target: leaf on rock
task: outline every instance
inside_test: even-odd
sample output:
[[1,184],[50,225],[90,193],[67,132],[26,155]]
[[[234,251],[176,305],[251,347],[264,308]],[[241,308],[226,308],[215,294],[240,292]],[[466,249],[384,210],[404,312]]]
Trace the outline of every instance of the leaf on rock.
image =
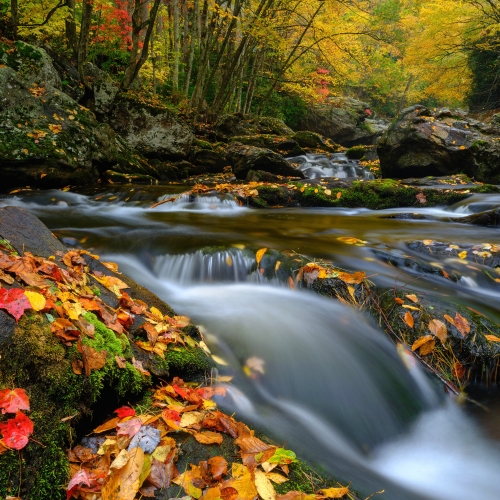
[[491,342],[500,342],[500,338],[498,336],[494,335],[485,335],[485,338]]
[[110,469],[116,469],[118,470],[124,467],[128,462],[130,458],[130,456],[127,450],[123,449],[122,449],[118,455],[109,466]]
[[118,418],[122,419],[128,416],[135,416],[136,413],[134,409],[127,406],[123,406],[115,410],[114,413],[116,413],[118,417]]
[[90,346],[83,344],[80,339],[77,347],[83,358],[83,362],[85,370],[85,375],[90,376],[92,370],[96,370],[101,368],[105,366],[107,358],[107,351],[98,351],[94,348]]
[[276,463],[280,465],[286,465],[297,461],[296,459],[296,455],[293,451],[284,449],[282,448],[278,448],[272,457],[267,461],[270,463]]
[[394,297],[396,298],[394,299],[396,303],[401,305],[404,304],[404,300],[398,297]]
[[447,329],[445,324],[439,320],[435,319],[432,319],[429,323],[428,327],[432,334],[439,338],[442,343],[446,343],[445,342],[447,338]]
[[159,444],[161,440],[161,435],[160,430],[148,425],[143,425],[139,430],[133,437],[128,449],[129,451],[133,448],[140,447],[147,454],[153,453],[156,448]]
[[448,322],[454,326],[455,326],[455,323],[454,319],[450,316],[446,314],[445,313],[444,317]]
[[466,371],[465,369],[457,359],[454,364],[452,371],[452,376],[455,377],[460,380],[465,376]]
[[20,411],[17,411],[15,417],[6,421],[0,423],[0,432],[4,435],[2,440],[5,445],[12,449],[19,450],[25,447],[28,443],[29,437],[33,432],[34,428],[34,424],[32,420]]
[[130,458],[126,465],[119,470],[115,470],[102,489],[102,500],[133,500],[141,486],[140,479],[144,464],[145,458],[142,448],[134,448],[129,451]]
[[435,344],[435,337],[432,335],[423,336],[416,340],[412,346],[412,351],[416,351],[418,348],[421,355],[426,355],[430,353],[434,350]]
[[461,259],[465,259],[467,256],[467,251],[463,251],[459,253],[458,252],[458,257]]
[[236,500],[238,496],[238,492],[235,488],[231,487],[225,487],[220,491],[221,495],[221,500]]
[[407,299],[415,303],[417,303],[419,302],[418,297],[414,294],[410,294],[405,296]]
[[223,436],[219,433],[211,431],[204,431],[194,434],[194,437],[197,442],[208,445],[212,444],[216,444],[221,445],[223,441]]
[[142,374],[146,376],[150,376],[150,375],[149,371],[145,370],[142,364],[142,361],[136,360],[134,356],[132,359],[132,365]]
[[404,320],[407,325],[411,328],[415,327],[414,326],[414,319],[410,311],[407,311],[404,316]]
[[24,313],[25,309],[31,309],[32,307],[23,289],[17,288],[13,288],[9,290],[4,288],[0,288],[0,308],[5,309],[15,318],[17,322]]
[[25,410],[29,411],[30,407],[29,403],[29,399],[23,388],[17,388],[12,390],[6,389],[0,391],[0,407],[2,410],[2,414],[9,413],[17,413],[18,410]]
[[356,272],[352,274],[341,272],[336,276],[340,279],[345,283],[350,284],[360,284],[366,277],[366,273],[364,272]]
[[456,328],[457,328],[464,338],[466,337],[469,332],[470,334],[470,325],[467,319],[462,316],[457,312],[456,313],[454,320],[454,324]]
[[266,475],[271,481],[277,484],[282,484],[289,481],[289,479],[284,476],[283,476],[280,474],[272,472],[267,472]]
[[257,469],[255,472],[255,485],[257,489],[259,496],[264,500],[276,500],[276,492],[270,480],[263,471]]
[[209,459],[208,464],[210,468],[210,473],[215,481],[221,480],[223,476],[227,474],[228,468],[228,464],[224,457],[220,456],[216,456]]
[[77,490],[79,486],[84,485],[91,488],[92,480],[89,476],[87,471],[85,469],[81,469],[74,474],[69,483],[67,487],[67,500],[69,500]]
[[328,488],[320,490],[319,493],[321,497],[335,499],[339,499],[348,494],[349,492],[349,488],[345,487],[339,488],[335,488],[331,487],[333,488]]
[[143,424],[141,418],[133,418],[125,422],[119,423],[116,425],[117,429],[117,435],[121,435],[126,436],[133,438],[139,431]]
[[262,248],[256,252],[256,261],[259,266],[263,257],[267,250],[267,248]]

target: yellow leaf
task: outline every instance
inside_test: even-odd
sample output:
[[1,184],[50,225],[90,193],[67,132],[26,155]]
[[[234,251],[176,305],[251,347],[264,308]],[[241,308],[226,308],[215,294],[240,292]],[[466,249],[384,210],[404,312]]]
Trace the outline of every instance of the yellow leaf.
[[277,484],[282,484],[290,480],[280,474],[272,472],[267,472],[266,475],[271,481]]
[[111,464],[109,467],[111,469],[120,469],[126,465],[130,458],[130,456],[126,449],[122,449],[119,454]]
[[411,294],[404,296],[411,301],[415,303],[418,303],[418,297],[414,294]]
[[417,307],[408,305],[402,305],[403,308],[409,309],[417,311],[421,310]]
[[180,426],[180,427],[185,428],[198,423],[202,421],[203,419],[203,413],[201,412],[193,411],[191,412],[183,413],[181,417]]
[[280,267],[281,263],[280,261],[277,261],[275,267],[275,272],[277,272]]
[[319,493],[322,497],[335,499],[339,499],[348,494],[349,492],[349,488],[345,487],[341,487],[343,488],[328,488],[320,490]]
[[44,309],[45,308],[46,300],[44,296],[39,293],[30,291],[25,291],[25,295],[27,296],[30,303],[32,307],[35,311],[40,311]]
[[315,193],[317,194],[319,192],[318,189],[315,189],[314,192]]
[[258,265],[259,265],[263,257],[267,250],[267,248],[262,248],[256,252],[256,261]]
[[232,255],[228,255],[226,258],[226,264],[231,267],[232,267],[233,263],[233,260],[231,256]]
[[325,195],[330,196],[332,193],[330,189],[325,189],[324,191]]
[[140,478],[144,463],[145,458],[144,451],[139,447],[131,449],[129,453],[130,457],[126,465],[119,470],[115,470],[102,489],[102,500],[133,500],[138,492],[140,485]]
[[411,328],[415,327],[414,326],[414,319],[410,311],[407,311],[404,316],[404,320],[407,325]]
[[264,472],[257,469],[255,472],[255,485],[257,489],[259,496],[264,500],[276,500],[276,493],[273,486],[271,482]]
[[342,192],[337,192],[336,197],[338,199],[340,199],[342,196]]
[[450,316],[446,314],[445,313],[444,317],[446,320],[454,326],[455,326],[455,324],[454,319]]
[[427,246],[431,245],[433,242],[433,240],[423,240],[423,244]]
[[500,338],[498,336],[492,335],[485,335],[485,338],[490,341],[493,342],[500,342]]
[[467,251],[463,251],[459,253],[458,256],[461,259],[465,259],[467,256]]
[[447,336],[447,329],[445,324],[439,320],[435,319],[432,319],[429,323],[428,328],[429,326],[429,329],[435,336],[439,338],[442,343],[446,342]]
[[258,493],[253,480],[250,472],[246,466],[238,463],[232,463],[232,473],[234,480],[227,485],[235,488],[238,492],[238,500],[253,500],[257,497]]
[[150,311],[152,314],[160,319],[163,319],[163,315],[156,307],[152,306],[151,308],[150,306]]

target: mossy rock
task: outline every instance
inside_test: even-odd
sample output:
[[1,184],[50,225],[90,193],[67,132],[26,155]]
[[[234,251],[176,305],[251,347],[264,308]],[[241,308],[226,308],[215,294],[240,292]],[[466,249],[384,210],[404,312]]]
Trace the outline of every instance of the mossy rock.
[[297,131],[291,138],[297,142],[302,148],[317,149],[324,150],[330,152],[334,152],[338,149],[335,144],[321,135],[315,132],[307,131]]
[[348,149],[345,154],[346,154],[347,158],[354,160],[361,160],[364,156],[368,148],[367,148],[363,146],[355,146],[353,147]]
[[108,170],[103,173],[103,177],[109,182],[113,184],[133,184],[154,185],[158,185],[158,179],[148,175],[134,174],[126,174],[118,172],[112,170]]

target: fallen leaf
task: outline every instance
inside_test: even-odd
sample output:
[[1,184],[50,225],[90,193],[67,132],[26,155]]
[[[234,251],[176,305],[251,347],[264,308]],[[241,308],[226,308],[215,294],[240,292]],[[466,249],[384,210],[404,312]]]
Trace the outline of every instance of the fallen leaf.
[[231,487],[226,487],[221,490],[221,500],[236,500],[238,496],[238,492],[235,488]]
[[455,326],[455,324],[454,319],[450,316],[446,314],[445,313],[444,317],[446,320],[454,326]]
[[401,305],[404,304],[404,300],[398,297],[394,297],[396,298],[394,299],[396,303]]
[[418,193],[416,196],[417,201],[421,204],[425,204],[427,200],[425,195],[422,193]]
[[411,328],[415,327],[414,326],[414,319],[410,311],[407,311],[404,316],[404,320],[407,325]]
[[439,320],[435,319],[432,319],[429,323],[428,327],[431,332],[432,333],[437,337],[438,337],[443,344],[444,344],[447,338],[447,329],[445,324]]
[[195,433],[194,436],[195,440],[200,443],[205,445],[216,444],[221,445],[223,441],[223,438],[221,434],[216,432],[210,431],[201,431],[203,432]]
[[419,308],[414,306],[408,305],[402,305],[402,307],[408,309],[417,311],[421,310]]
[[284,476],[283,476],[280,474],[272,472],[267,472],[266,475],[270,480],[277,484],[282,484],[289,481],[289,479]]
[[127,436],[133,438],[139,431],[143,424],[141,418],[133,418],[125,422],[121,422],[116,424],[117,430],[117,435]]
[[208,464],[210,468],[211,476],[212,474],[213,479],[217,481],[222,479],[223,476],[227,474],[228,464],[224,457],[220,456],[216,456],[209,459]]
[[349,493],[349,488],[345,487],[339,488],[332,488],[334,487],[330,488],[323,489],[318,492],[321,496],[321,497],[328,498],[337,499],[341,498]]
[[465,259],[467,256],[467,251],[463,251],[459,253],[458,252],[458,257],[461,259]]
[[430,353],[434,350],[435,344],[435,337],[431,335],[426,335],[428,336],[423,336],[416,340],[412,346],[412,351],[419,349],[420,355],[426,355]]
[[100,369],[105,366],[107,358],[107,351],[98,351],[94,348],[81,342],[81,339],[79,339],[77,347],[83,358],[83,362],[86,376],[90,376],[92,370],[96,370]]
[[249,469],[244,465],[236,463],[233,463],[232,468],[232,475],[234,479],[231,483],[231,486],[237,490],[238,494],[238,500],[254,500],[256,496],[257,498],[258,492]]
[[466,371],[465,369],[457,359],[454,364],[452,371],[452,376],[455,377],[460,380],[461,379],[465,376]]
[[[156,448],[159,444],[161,440],[161,435],[160,430],[148,425],[143,425],[135,435],[130,443],[128,450],[130,451],[133,448],[140,447],[147,454],[153,453]],[[130,436],[130,432],[128,435]]]
[[276,500],[276,493],[273,486],[271,482],[264,472],[257,469],[255,472],[255,485],[259,495],[263,500]]
[[44,309],[46,304],[46,299],[42,294],[35,292],[27,290],[24,292],[30,303],[32,308],[36,311],[40,311]]
[[470,334],[470,325],[467,319],[462,316],[461,316],[457,311],[454,319],[454,323],[455,327],[459,330],[463,337],[466,337],[469,332]]
[[17,388],[12,390],[6,389],[0,391],[0,407],[2,410],[2,414],[9,413],[17,413],[18,410],[24,410],[29,411],[30,409],[29,399],[24,389],[20,388]]
[[336,197],[338,201],[342,196],[342,192],[338,191],[340,192],[337,192]]
[[267,248],[262,248],[256,252],[256,259],[257,265],[260,265],[260,263],[263,257],[267,250]]
[[17,288],[13,288],[9,290],[4,288],[0,288],[0,308],[5,309],[15,318],[17,322],[24,313],[25,309],[31,309],[32,307],[23,289]]
[[30,418],[20,411],[17,411],[14,418],[9,419],[5,422],[0,422],[0,431],[3,435],[2,442],[11,449],[19,450],[25,447],[29,441],[29,436],[33,433],[34,427],[34,423]]
[[493,342],[500,342],[500,338],[498,336],[494,335],[485,335],[485,338],[490,341]]
[[98,434],[99,433],[105,432],[109,430],[115,429],[120,421],[120,418],[116,417],[106,422],[93,430],[93,432]]
[[419,302],[418,297],[414,294],[408,294],[410,295],[405,295],[406,298],[411,301],[415,303],[417,303]]
[[118,418],[122,419],[128,416],[134,416],[136,413],[134,409],[127,406],[123,406],[115,410],[116,411],[113,412],[117,414]]

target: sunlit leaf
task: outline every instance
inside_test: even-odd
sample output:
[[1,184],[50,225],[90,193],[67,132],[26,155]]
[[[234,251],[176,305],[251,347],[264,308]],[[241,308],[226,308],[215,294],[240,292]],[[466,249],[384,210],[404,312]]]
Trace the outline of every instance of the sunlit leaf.
[[434,350],[435,344],[435,337],[431,335],[427,335],[421,337],[414,342],[412,346],[412,351],[416,351],[418,348],[421,355],[425,355],[430,353]]
[[439,320],[436,319],[432,319],[429,323],[428,327],[431,332],[437,337],[439,338],[442,343],[446,343],[445,342],[447,338],[447,329],[445,324]]
[[256,252],[256,261],[259,266],[263,257],[267,250],[267,248],[262,248]]
[[415,327],[414,326],[414,319],[410,311],[407,311],[404,316],[404,320],[407,325],[411,328]]

